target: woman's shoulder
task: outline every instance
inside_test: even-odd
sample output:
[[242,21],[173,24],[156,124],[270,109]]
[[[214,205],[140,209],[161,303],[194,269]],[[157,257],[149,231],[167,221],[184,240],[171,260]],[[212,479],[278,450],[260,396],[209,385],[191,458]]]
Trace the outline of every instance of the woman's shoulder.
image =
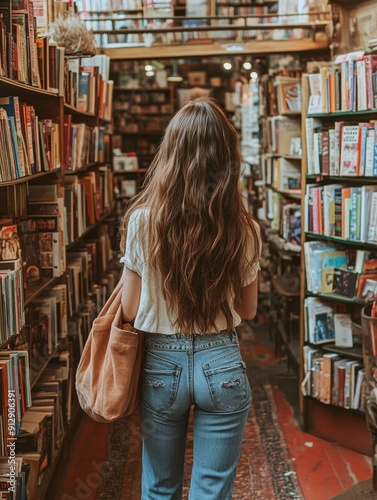
[[129,223],[134,224],[136,224],[145,220],[146,220],[149,215],[150,211],[150,209],[145,207],[139,207],[137,208],[136,209],[132,211],[129,219]]

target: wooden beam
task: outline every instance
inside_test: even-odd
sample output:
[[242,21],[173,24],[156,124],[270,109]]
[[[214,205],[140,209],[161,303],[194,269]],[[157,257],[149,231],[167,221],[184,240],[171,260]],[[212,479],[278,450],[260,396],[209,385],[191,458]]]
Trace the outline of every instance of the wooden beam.
[[107,55],[113,60],[126,60],[149,59],[199,57],[242,55],[267,55],[283,53],[298,53],[302,52],[326,50],[330,47],[328,40],[322,40],[314,41],[310,39],[303,39],[301,40],[285,40],[253,41],[242,43],[235,42],[231,43],[221,43],[217,42],[209,43],[188,43],[184,45],[162,45],[134,47],[125,46],[103,47],[97,49],[98,53]]

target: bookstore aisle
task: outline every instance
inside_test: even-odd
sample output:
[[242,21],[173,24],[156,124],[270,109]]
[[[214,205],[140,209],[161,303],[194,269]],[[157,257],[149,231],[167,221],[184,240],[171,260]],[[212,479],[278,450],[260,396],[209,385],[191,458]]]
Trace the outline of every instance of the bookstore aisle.
[[[254,398],[245,435],[233,496],[234,500],[263,499],[267,500],[291,498],[313,500],[370,498],[372,470],[370,457],[351,451],[301,431],[298,424],[298,402],[297,377],[288,369],[285,356],[275,356],[275,347],[269,338],[267,322],[259,320],[259,324],[243,323],[238,329],[243,357],[248,367],[248,373],[253,390]],[[98,424],[84,416],[74,439],[67,459],[59,472],[61,479],[56,485],[55,500],[85,499],[90,500],[136,500],[140,498],[140,435],[139,420],[137,415],[112,424]],[[191,447],[188,439],[184,494],[187,499],[189,469],[191,462]],[[358,488],[356,494],[351,488]]]

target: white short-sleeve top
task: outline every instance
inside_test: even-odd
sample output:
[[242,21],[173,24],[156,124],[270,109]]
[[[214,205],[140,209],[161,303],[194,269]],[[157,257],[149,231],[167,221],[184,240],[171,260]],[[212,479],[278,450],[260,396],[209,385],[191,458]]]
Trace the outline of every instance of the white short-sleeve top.
[[[150,271],[147,264],[148,257],[147,253],[148,245],[146,241],[143,243],[140,239],[138,230],[141,218],[148,216],[148,209],[137,209],[131,216],[128,225],[125,256],[120,259],[129,269],[140,275],[141,279],[141,293],[138,311],[134,323],[135,328],[142,331],[169,335],[178,333],[177,327],[174,324],[174,319],[168,310],[167,305],[163,297],[160,278],[157,274]],[[254,281],[260,268],[258,260],[253,265],[249,265],[246,270],[244,276],[244,287]],[[215,323],[218,330],[224,330],[228,327],[224,317],[219,316]],[[239,325],[241,321],[240,317],[232,307],[231,308],[235,326]],[[250,245],[251,252],[254,246]]]

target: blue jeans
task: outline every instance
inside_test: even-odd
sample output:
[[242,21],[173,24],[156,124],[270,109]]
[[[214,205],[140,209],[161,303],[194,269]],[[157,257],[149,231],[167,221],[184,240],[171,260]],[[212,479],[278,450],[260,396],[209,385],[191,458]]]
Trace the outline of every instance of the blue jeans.
[[195,335],[174,335],[170,336],[150,333],[145,334],[144,378],[141,409],[143,437],[142,500],[181,499],[187,431],[191,406],[194,405],[193,450],[193,463],[189,500],[226,500],[231,499],[237,464],[240,456],[241,444],[252,396],[245,365],[241,358],[237,334],[232,331],[203,336]]

